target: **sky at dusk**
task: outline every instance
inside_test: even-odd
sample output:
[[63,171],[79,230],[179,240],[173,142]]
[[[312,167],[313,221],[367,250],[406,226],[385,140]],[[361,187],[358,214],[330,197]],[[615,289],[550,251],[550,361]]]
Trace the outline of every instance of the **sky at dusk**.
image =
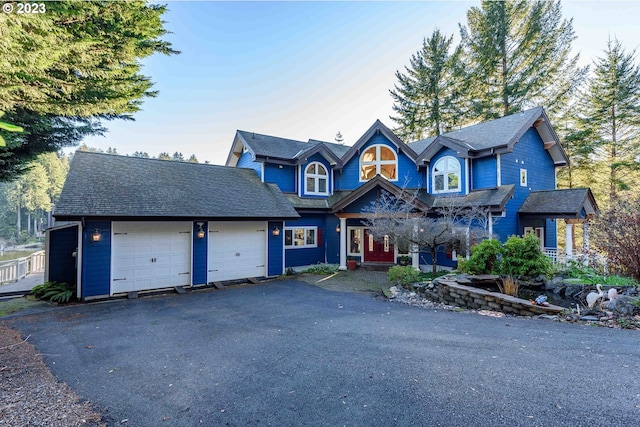
[[[185,157],[195,154],[200,161],[224,164],[237,129],[304,141],[311,139],[333,141],[338,130],[343,135],[345,144],[352,145],[378,118],[390,128],[393,102],[389,93],[396,81],[394,73],[408,65],[411,55],[421,48],[422,40],[437,28],[459,41],[459,23],[466,24],[466,11],[480,1],[368,2],[257,2],[167,1],[168,11],[164,16],[165,26],[172,34],[165,36],[181,54],[173,56],[156,55],[143,61],[143,74],[151,76],[160,95],[145,100],[141,111],[135,114],[133,122],[115,121],[105,123],[109,131],[105,136],[88,138],[83,141],[89,146],[105,150],[113,146],[121,155],[143,150],[153,157],[162,152],[182,152]],[[572,18],[577,39],[573,44],[574,53],[580,52],[582,65],[590,64],[606,47],[608,37],[620,39],[628,52],[640,46],[640,1],[563,1],[563,18]]]

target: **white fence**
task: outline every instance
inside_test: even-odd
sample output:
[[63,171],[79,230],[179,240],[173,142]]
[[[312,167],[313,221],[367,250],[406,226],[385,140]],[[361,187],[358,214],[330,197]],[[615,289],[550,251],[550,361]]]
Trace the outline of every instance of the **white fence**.
[[559,252],[556,248],[544,248],[543,253],[552,260],[553,264],[558,267],[565,267],[570,260],[584,265],[594,267],[601,270],[606,274],[608,274],[608,268],[607,259],[605,256],[597,254],[591,254],[575,253],[569,256],[563,252]]
[[45,251],[41,250],[33,253],[29,256],[8,261],[0,261],[0,285],[6,283],[17,281],[32,273],[44,271],[45,263]]

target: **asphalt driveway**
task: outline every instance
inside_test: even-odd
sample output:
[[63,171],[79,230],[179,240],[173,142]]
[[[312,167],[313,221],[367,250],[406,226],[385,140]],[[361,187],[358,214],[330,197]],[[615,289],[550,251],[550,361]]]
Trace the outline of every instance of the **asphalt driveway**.
[[477,314],[427,310],[393,303],[364,294],[330,291],[299,281],[287,280],[246,287],[80,305],[39,314],[9,317],[12,326],[27,334],[57,378],[66,382],[80,395],[94,403],[110,425],[147,426],[355,425],[360,426],[412,425],[419,426],[636,426],[640,417],[640,335],[637,331],[615,330],[541,320],[484,317]]

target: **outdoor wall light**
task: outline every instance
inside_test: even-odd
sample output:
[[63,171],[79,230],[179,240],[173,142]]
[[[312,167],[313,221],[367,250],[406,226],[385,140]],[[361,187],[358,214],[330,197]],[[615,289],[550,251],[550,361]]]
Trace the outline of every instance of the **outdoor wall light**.
[[101,237],[101,234],[99,229],[95,229],[92,235],[92,240],[93,242],[97,242],[100,241]]
[[336,227],[336,232],[339,233],[340,233],[341,229],[339,223]]
[[204,222],[198,222],[195,224],[197,224],[199,228],[196,234],[197,238],[200,239],[204,238],[205,236],[205,232],[203,229]]
[[278,236],[280,235],[280,229],[276,226],[275,226],[272,231],[272,235],[277,237]]

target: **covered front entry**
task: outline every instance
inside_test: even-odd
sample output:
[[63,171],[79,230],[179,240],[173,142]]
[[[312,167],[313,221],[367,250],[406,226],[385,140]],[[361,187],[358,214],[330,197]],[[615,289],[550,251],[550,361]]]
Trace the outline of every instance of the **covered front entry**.
[[364,262],[393,263],[394,261],[394,248],[388,236],[384,236],[384,238],[380,240],[376,240],[368,228],[363,231],[365,236],[364,253]]
[[207,282],[211,282],[232,280],[266,276],[267,254],[267,224],[263,221],[231,222],[218,221],[209,223],[208,270]]
[[114,221],[112,225],[112,254],[111,295],[119,293],[180,286],[187,286],[191,284],[191,256],[192,226],[191,222],[170,222]]

